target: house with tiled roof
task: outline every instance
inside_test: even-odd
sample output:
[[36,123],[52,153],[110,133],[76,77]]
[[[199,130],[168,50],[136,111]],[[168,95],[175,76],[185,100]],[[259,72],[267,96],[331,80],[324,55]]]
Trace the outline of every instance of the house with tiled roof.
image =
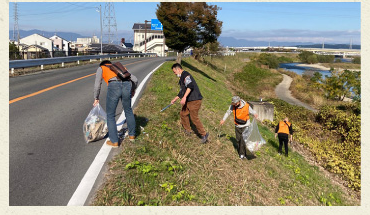
[[29,46],[32,45],[36,45],[48,50],[49,53],[47,54],[51,57],[53,57],[53,45],[54,47],[53,40],[52,40],[39,34],[36,34],[36,33],[20,39],[20,43],[21,43],[25,44]]
[[69,56],[68,55],[70,48],[70,42],[68,40],[64,39],[61,37],[55,34],[55,35],[49,38],[50,39],[52,40],[54,45],[53,50],[56,51],[63,52],[65,56]]

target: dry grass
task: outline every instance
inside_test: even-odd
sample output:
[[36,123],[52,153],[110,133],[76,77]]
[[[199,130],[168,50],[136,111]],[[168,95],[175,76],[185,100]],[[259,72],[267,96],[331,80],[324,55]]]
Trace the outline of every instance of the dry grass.
[[327,67],[327,68],[344,69],[350,69],[361,70],[361,64],[345,63],[321,63],[321,65]]

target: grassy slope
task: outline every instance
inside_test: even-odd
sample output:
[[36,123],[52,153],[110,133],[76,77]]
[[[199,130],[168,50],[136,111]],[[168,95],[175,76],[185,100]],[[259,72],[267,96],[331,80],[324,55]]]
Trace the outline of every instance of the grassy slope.
[[[180,107],[179,102],[160,114],[161,108],[165,107],[178,92],[177,78],[173,74],[170,69],[172,62],[165,63],[153,76],[138,106],[135,110],[139,133],[137,141],[133,144],[125,141],[121,148],[122,152],[110,163],[110,173],[105,184],[99,191],[93,205],[359,205],[359,202],[344,195],[339,187],[335,186],[319,171],[317,167],[311,166],[297,153],[291,152],[288,158],[277,156],[277,149],[278,144],[273,135],[266,127],[260,127],[260,132],[268,143],[253,157],[246,161],[238,159],[235,147],[236,143],[233,124],[230,118],[220,130],[218,125],[229,104],[232,95],[228,88],[224,71],[212,70],[212,65],[206,66],[191,59],[187,59],[182,62],[185,69],[193,75],[199,86],[204,98],[201,110],[199,115],[206,129],[210,134],[210,142],[205,145],[200,144],[200,139],[195,136],[187,137],[182,134],[179,116]],[[225,62],[229,71],[241,69],[241,60],[245,58],[228,58]]]

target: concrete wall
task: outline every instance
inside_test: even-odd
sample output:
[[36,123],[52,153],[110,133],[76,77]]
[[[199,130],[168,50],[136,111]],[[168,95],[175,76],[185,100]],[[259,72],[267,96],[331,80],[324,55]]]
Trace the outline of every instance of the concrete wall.
[[273,121],[274,115],[274,107],[271,103],[265,102],[258,102],[248,101],[249,104],[252,108],[258,115],[258,118],[262,121],[266,119],[272,121]]

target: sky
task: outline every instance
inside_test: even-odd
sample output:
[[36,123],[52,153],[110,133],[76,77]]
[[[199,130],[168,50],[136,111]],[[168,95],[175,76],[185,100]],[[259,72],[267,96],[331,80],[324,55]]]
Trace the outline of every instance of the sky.
[[[218,19],[223,22],[221,37],[233,37],[238,39],[261,41],[333,43],[349,43],[351,39],[354,44],[361,44],[361,3],[356,2],[244,2],[208,2],[208,4],[216,5],[222,9],[218,11]],[[106,2],[18,2],[18,24],[20,30],[28,30],[35,29],[53,32],[72,32],[87,36],[95,35],[100,36],[100,17],[96,7],[102,6],[102,18],[104,15]],[[132,27],[134,23],[142,23],[146,20],[155,19],[158,2],[114,2],[114,9],[119,37],[124,37],[133,43],[133,32]],[[9,29],[13,30],[14,18],[14,4],[9,2]]]

